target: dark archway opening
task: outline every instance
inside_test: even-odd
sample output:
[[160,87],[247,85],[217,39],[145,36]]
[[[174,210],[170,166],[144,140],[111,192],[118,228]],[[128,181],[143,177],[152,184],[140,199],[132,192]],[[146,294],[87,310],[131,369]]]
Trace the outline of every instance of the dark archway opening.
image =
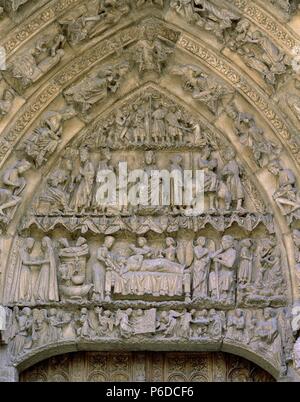
[[132,381],[169,382],[269,382],[275,381],[271,375],[253,363],[236,355],[219,352],[166,352],[162,353],[152,352],[75,352],[49,358],[27,369],[20,374],[20,382],[102,382],[109,381],[116,382],[121,381],[128,382]]

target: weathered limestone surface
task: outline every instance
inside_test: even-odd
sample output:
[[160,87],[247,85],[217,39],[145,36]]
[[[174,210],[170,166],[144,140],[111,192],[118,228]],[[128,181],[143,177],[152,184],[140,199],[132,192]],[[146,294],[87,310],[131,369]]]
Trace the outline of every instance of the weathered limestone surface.
[[[115,358],[111,350],[126,350],[125,360],[134,367],[134,379],[141,381],[154,377],[164,362],[155,360],[155,352],[185,353],[186,363],[184,373],[174,369],[176,379],[218,381],[218,373],[191,372],[192,359],[204,359],[207,365],[218,363],[225,381],[300,381],[300,143],[299,132],[300,110],[300,15],[297,1],[157,0],[86,1],[82,0],[2,0],[0,4],[0,53],[6,56],[0,79],[0,298],[5,314],[0,314],[0,381],[17,381],[23,369],[22,380],[110,380],[103,373],[83,372],[76,378],[59,373],[49,377],[45,373],[55,366],[54,356],[61,354],[60,365],[64,365],[64,353],[78,352],[72,365],[83,369],[85,362],[105,358],[112,366]],[[197,213],[198,192],[188,207],[180,204],[174,178],[170,182],[170,198],[167,206],[159,181],[155,188],[158,202],[152,206],[149,179],[152,170],[204,172],[204,209]],[[125,194],[118,165],[127,163],[128,172],[138,168],[141,175],[140,201],[123,205],[103,204],[100,182],[105,169],[118,179],[114,198]],[[145,373],[147,359],[153,371]],[[155,381],[173,378],[158,377]]]

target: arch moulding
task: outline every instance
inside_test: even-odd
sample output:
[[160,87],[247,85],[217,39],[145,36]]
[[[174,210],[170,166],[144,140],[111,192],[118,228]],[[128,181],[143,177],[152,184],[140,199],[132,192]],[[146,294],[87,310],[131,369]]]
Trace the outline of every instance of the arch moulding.
[[[300,194],[299,190],[300,156],[299,138],[300,96],[298,48],[300,44],[300,17],[297,0],[254,2],[217,0],[148,0],[97,1],[63,0],[2,0],[0,19],[0,173],[0,380],[17,381],[19,373],[50,357],[69,352],[125,350],[131,352],[222,352],[237,355],[257,365],[279,381],[299,381],[300,357],[299,325],[300,303]],[[198,192],[190,205],[180,205],[175,178],[170,178],[168,199],[159,181],[150,190],[150,181],[145,181],[154,170],[164,174],[176,171],[183,178],[183,173],[202,171],[204,182],[203,209],[197,210]],[[104,171],[116,176],[115,191],[108,205],[100,197],[111,192],[112,183],[103,191]],[[113,199],[140,193],[138,203],[113,204]],[[140,175],[140,186],[132,182],[124,184],[126,169],[131,179],[133,170]],[[150,203],[154,189],[159,197],[156,205]]]

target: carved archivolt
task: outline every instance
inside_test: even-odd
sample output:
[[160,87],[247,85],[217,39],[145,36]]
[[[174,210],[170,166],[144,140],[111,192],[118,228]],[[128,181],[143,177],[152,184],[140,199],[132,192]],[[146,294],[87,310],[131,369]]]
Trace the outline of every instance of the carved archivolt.
[[[294,48],[299,42],[292,28],[293,17],[298,19],[294,2],[272,2],[273,17],[259,3],[195,0],[98,2],[92,10],[86,1],[53,1],[36,10],[34,2],[6,0],[3,5],[3,30],[8,32],[3,43],[8,57],[1,84],[0,103],[0,219],[3,260],[1,268],[1,300],[6,308],[9,328],[3,335],[12,363],[17,365],[48,349],[76,343],[125,345],[129,348],[136,343],[148,345],[164,344],[167,348],[174,343],[232,349],[250,356],[277,377],[284,376],[300,364],[297,337],[298,325],[291,317],[300,300],[299,272],[299,142],[296,129],[299,119],[299,86],[292,62]],[[199,215],[180,206],[176,199],[175,183],[171,182],[170,204],[164,205],[162,189],[158,188],[159,202],[155,207],[129,203],[125,206],[103,205],[99,202],[99,173],[105,168],[120,177],[119,162],[126,163],[129,169],[139,169],[146,178],[154,169],[204,172],[204,211]],[[292,23],[285,26],[273,11]],[[149,187],[143,189],[149,201]],[[116,195],[124,191],[119,185]]]

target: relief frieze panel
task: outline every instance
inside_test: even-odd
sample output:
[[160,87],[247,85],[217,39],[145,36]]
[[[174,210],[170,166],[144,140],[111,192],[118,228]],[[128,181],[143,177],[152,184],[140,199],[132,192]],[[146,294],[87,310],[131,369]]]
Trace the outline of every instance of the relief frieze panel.
[[14,246],[13,255],[7,274],[6,297],[8,302],[29,305],[49,304],[53,302],[72,303],[127,300],[181,301],[187,303],[193,302],[202,306],[222,306],[226,308],[236,305],[241,306],[283,306],[286,302],[286,281],[282,274],[286,263],[280,247],[273,236],[262,236],[259,232],[250,238],[237,238],[228,234],[222,236],[208,237],[186,229],[166,235],[150,232],[142,236],[119,230],[114,236],[110,235],[93,237],[79,235],[75,241],[65,232],[61,234],[58,228],[53,235],[44,236],[40,241],[35,237],[19,238]]
[[[46,350],[77,344],[87,348],[99,345],[156,350],[158,346],[222,350],[231,350],[255,356],[280,376],[286,376],[293,362],[297,370],[300,366],[298,334],[292,319],[299,297],[300,202],[298,177],[299,143],[294,126],[300,118],[299,98],[294,88],[285,92],[284,83],[290,88],[295,76],[291,63],[292,38],[280,22],[271,26],[273,17],[256,4],[248,5],[242,0],[221,3],[214,0],[133,0],[84,2],[51,1],[22,23],[19,30],[32,23],[18,40],[5,39],[10,60],[0,85],[0,121],[4,128],[0,143],[0,160],[3,164],[10,152],[11,157],[0,173],[0,239],[7,247],[1,267],[1,288],[8,327],[1,335],[12,364],[16,366]],[[185,172],[195,175],[201,170],[203,187],[185,188]],[[30,7],[30,1],[9,1],[15,19]],[[294,13],[294,2],[271,2],[289,16]],[[135,371],[138,377],[145,378],[142,354],[136,361]],[[215,358],[215,374],[221,378],[224,362]],[[107,171],[115,181],[110,187],[105,181]],[[164,172],[156,181],[152,180],[153,172]],[[181,193],[173,172],[180,174]],[[139,172],[138,184],[131,173]],[[190,189],[193,196],[184,204]],[[160,376],[159,360],[155,375]],[[45,25],[36,26],[41,17]],[[166,187],[165,176],[171,177]],[[153,203],[153,191],[158,198]],[[181,363],[175,363],[177,373]]]
[[100,307],[92,308],[75,308],[65,311],[59,308],[43,309],[26,307],[22,308],[15,307],[10,313],[11,329],[7,337],[13,361],[17,363],[34,353],[42,350],[46,347],[67,344],[75,341],[85,344],[92,342],[100,342],[105,345],[108,341],[116,346],[122,342],[123,346],[130,346],[133,340],[135,344],[154,345],[162,342],[167,345],[176,342],[183,345],[188,342],[190,345],[200,343],[208,345],[219,345],[222,341],[238,347],[245,347],[253,353],[259,353],[267,361],[277,367],[283,374],[286,366],[286,355],[282,354],[281,343],[283,338],[288,330],[284,324],[285,309],[244,310],[240,309],[233,311],[223,312],[212,309],[208,310],[185,309],[181,310],[147,309],[123,309],[111,310]]

